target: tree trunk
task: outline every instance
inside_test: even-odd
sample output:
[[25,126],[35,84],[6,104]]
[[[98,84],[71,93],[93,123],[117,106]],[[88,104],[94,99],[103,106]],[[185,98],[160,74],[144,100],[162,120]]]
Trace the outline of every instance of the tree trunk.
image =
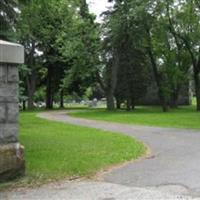
[[117,80],[118,64],[118,56],[116,52],[113,54],[115,55],[114,57],[107,65],[106,74],[107,72],[107,79],[106,83],[107,81],[106,91],[107,105],[107,109],[110,110],[114,110],[115,108],[114,97],[114,93],[116,86]]
[[[193,71],[194,77],[195,89],[197,104],[196,109],[199,113],[200,111],[200,55],[199,58],[196,59],[194,54],[193,54],[191,50],[188,52],[190,53],[193,65]],[[199,48],[199,55],[200,53],[200,46]],[[189,50],[189,47],[188,48]]]
[[109,110],[110,111],[115,109],[114,96],[112,92],[113,91],[108,91],[106,97],[107,95],[107,110]]
[[150,33],[150,31],[147,26],[146,29],[149,45],[147,49],[147,50],[152,66],[155,79],[158,89],[158,94],[160,101],[161,107],[162,105],[163,112],[167,112],[169,110],[167,102],[162,86],[162,81],[160,77],[159,71],[158,70],[156,61],[153,53],[152,46],[151,38]]
[[196,96],[197,104],[196,108],[198,112],[199,111],[200,113],[200,71],[195,68],[194,71],[194,75],[195,89]]
[[127,102],[127,111],[130,111],[131,109],[131,101],[128,97]]
[[53,109],[53,92],[52,83],[52,79],[53,71],[52,66],[50,66],[48,67],[47,78],[47,82],[46,97],[46,109]]
[[60,108],[64,108],[64,93],[62,89],[60,92]]
[[34,108],[34,95],[36,88],[36,76],[34,71],[32,71],[31,75],[28,75],[27,80],[27,85],[28,101],[28,109],[30,110]]
[[27,83],[28,102],[28,109],[30,109],[30,110],[34,108],[34,99],[33,101],[35,91],[36,89],[36,79],[35,64],[35,60],[34,56],[35,50],[35,43],[36,42],[32,41],[32,46],[28,61],[29,66],[30,64],[31,70],[31,74],[27,75],[26,81]]
[[23,111],[27,110],[26,109],[26,101],[24,100],[23,99],[22,106]]
[[117,109],[121,109],[121,102],[120,98],[116,97],[116,105]]
[[179,97],[178,93],[179,95],[178,91],[174,90],[171,95],[170,102],[170,107],[173,108],[178,108],[178,95]]
[[133,111],[135,108],[135,102],[133,98],[131,101],[131,107]]
[[165,97],[164,98],[163,92],[160,88],[159,90],[159,94],[160,104],[161,102],[163,112],[168,112],[169,110],[168,104]]
[[34,100],[33,99],[34,95],[34,91],[31,89],[29,90],[28,91],[28,109],[31,110],[34,108]]

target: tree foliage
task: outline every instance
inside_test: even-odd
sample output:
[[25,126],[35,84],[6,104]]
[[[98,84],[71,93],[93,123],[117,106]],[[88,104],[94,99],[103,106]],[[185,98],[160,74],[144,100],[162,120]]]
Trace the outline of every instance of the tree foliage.
[[[34,0],[20,5],[21,14],[18,23],[18,35],[21,42],[25,47],[26,51],[26,63],[30,73],[25,78],[28,96],[28,104],[29,108],[33,108],[34,95],[37,87],[39,87],[45,83],[46,87],[46,104],[47,108],[53,108],[54,97],[60,92],[61,103],[62,105],[64,93],[76,93],[81,96],[87,88],[95,81],[94,78],[98,63],[98,49],[99,41],[98,26],[94,21],[94,16],[89,13],[87,5],[85,1],[43,0]],[[44,79],[41,79],[41,70],[44,75]]]
[[133,109],[140,98],[144,98],[150,84],[155,83],[160,103],[164,111],[168,111],[169,107],[177,107],[179,95],[191,79],[194,81],[197,104],[197,110],[200,111],[200,13],[200,5],[198,0],[110,0],[113,4],[113,8],[105,12],[102,25],[95,22],[95,16],[90,13],[86,0],[16,0],[1,0],[0,5],[1,10],[0,15],[1,27],[0,38],[7,40],[16,40],[24,45],[26,57],[24,65],[20,67],[21,87],[20,93],[23,101],[28,100],[28,107],[33,109],[36,96],[46,99],[46,108],[53,108],[54,101],[60,99],[60,106],[64,107],[64,95],[72,95],[82,97],[89,90],[99,91],[100,85],[106,97],[108,109],[120,108],[121,104],[125,104],[128,110]]
[[18,3],[18,1],[16,0],[1,0],[0,3],[0,39],[9,40],[13,40],[14,38],[14,29],[16,21],[17,16],[17,12],[16,10]]
[[[122,74],[117,78],[120,85],[117,89],[119,91],[121,87],[124,94],[128,89],[133,96],[134,90],[131,91],[127,84],[130,80],[126,74],[131,74],[131,68],[126,67],[128,62],[134,70],[134,62],[140,64],[139,71],[136,72],[137,75],[134,79],[134,71],[130,76],[132,80],[136,80],[139,76],[139,84],[144,83],[145,67],[141,65],[148,55],[148,61],[146,61],[146,65],[151,68],[158,90],[158,95],[164,112],[168,110],[168,106],[175,107],[177,106],[178,97],[181,90],[188,83],[190,76],[190,70],[193,65],[193,74],[195,83],[197,102],[199,102],[199,68],[198,70],[199,60],[199,21],[199,5],[198,1],[180,1],[170,0],[166,1],[143,0],[145,1],[131,0],[124,1],[122,0],[115,0],[114,9],[110,12],[106,13],[105,21],[106,27],[106,35],[110,38],[105,41],[113,47],[108,50],[115,51],[112,49],[119,49],[115,55],[109,54],[112,58],[117,57],[118,62],[118,66],[120,66],[120,50],[124,56],[124,61],[121,65],[123,70],[120,70],[112,65],[112,69],[118,69]],[[131,44],[134,44],[135,49],[139,49],[138,54],[132,51]],[[121,93],[118,97],[127,96]],[[199,103],[197,103],[197,110],[199,110]],[[136,59],[140,57],[140,61]],[[135,87],[137,84],[133,82]],[[129,57],[131,57],[130,62],[129,61]]]

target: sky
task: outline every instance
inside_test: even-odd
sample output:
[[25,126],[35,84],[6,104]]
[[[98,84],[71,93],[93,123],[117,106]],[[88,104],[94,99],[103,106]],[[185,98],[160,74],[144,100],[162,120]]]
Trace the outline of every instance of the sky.
[[97,15],[97,21],[99,22],[101,21],[100,16],[101,13],[107,10],[110,5],[111,7],[111,3],[108,3],[108,0],[87,0],[88,4],[89,2],[89,6],[90,12],[91,12]]

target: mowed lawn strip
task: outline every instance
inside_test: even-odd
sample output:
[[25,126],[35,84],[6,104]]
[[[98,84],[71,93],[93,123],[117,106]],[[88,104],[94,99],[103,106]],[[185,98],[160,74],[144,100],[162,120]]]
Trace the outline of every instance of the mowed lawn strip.
[[26,169],[26,176],[20,182],[24,184],[38,184],[49,181],[72,177],[91,175],[99,170],[108,166],[131,160],[136,159],[145,153],[145,148],[143,144],[130,137],[115,133],[108,132],[90,128],[81,127],[59,122],[54,122],[38,118],[34,112],[24,112],[20,114],[20,141],[25,147]]
[[135,111],[128,112],[124,110],[118,110],[111,112],[104,109],[90,109],[83,111],[83,110],[79,112],[78,111],[70,113],[70,115],[75,117],[106,121],[110,122],[114,122],[130,124],[143,125],[149,126],[166,127],[183,128],[200,129],[200,112],[196,112],[194,104],[193,106],[184,106],[180,107],[177,109],[172,109],[168,112],[167,113],[163,113],[160,107],[148,107],[142,106],[136,107]]

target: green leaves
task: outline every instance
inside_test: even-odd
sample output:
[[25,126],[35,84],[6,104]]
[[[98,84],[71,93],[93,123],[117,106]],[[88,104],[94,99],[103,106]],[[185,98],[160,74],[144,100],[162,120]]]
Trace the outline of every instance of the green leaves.
[[0,3],[0,26],[1,24],[0,33],[0,39],[9,40],[15,41],[15,25],[18,14],[16,10],[16,9],[18,5],[18,1],[16,0],[1,0]]
[[88,88],[88,80],[93,79],[94,75],[97,70],[99,61],[99,53],[100,39],[98,25],[94,21],[93,15],[89,14],[86,2],[82,1],[78,5],[80,12],[78,13],[75,12],[70,20],[71,21],[65,21],[69,25],[63,25],[63,29],[61,31],[57,36],[56,45],[58,47],[59,51],[62,56],[70,65],[65,71],[66,76],[63,81],[68,89],[75,82],[73,81],[79,80],[83,87],[85,84]]

